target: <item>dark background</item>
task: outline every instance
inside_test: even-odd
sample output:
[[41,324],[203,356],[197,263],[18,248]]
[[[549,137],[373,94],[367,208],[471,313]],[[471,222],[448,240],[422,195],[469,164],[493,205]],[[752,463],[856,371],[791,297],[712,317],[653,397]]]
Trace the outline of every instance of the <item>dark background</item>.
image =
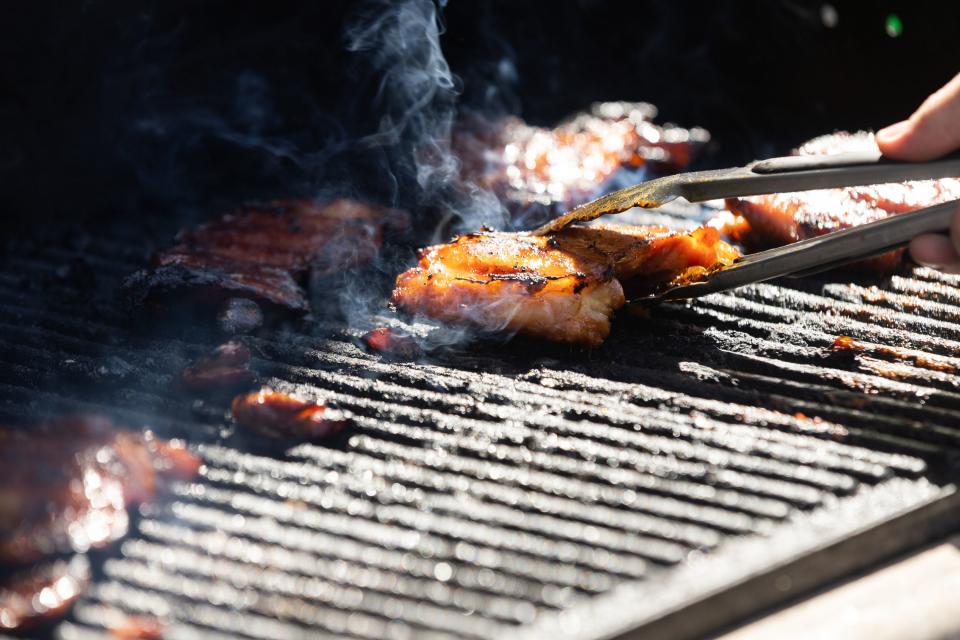
[[[132,2],[90,1],[9,4],[0,29],[0,206],[6,219],[31,224],[37,220],[97,220],[116,215],[163,216],[185,211],[205,211],[244,199],[333,191],[378,193],[377,159],[356,151],[355,139],[374,130],[378,117],[372,100],[380,81],[363,59],[344,50],[343,26],[361,2],[283,2],[193,1]],[[877,128],[906,116],[926,96],[960,69],[960,2],[833,2],[839,22],[831,29],[821,18],[822,3],[801,1],[713,2],[529,2],[452,0],[442,13],[446,31],[440,41],[453,71],[462,79],[461,105],[493,113],[512,112],[546,125],[599,99],[648,100],[660,107],[661,119],[710,129],[715,142],[703,165],[737,163],[783,151],[809,137],[837,129]],[[890,38],[883,25],[891,12],[903,21],[902,35]]]

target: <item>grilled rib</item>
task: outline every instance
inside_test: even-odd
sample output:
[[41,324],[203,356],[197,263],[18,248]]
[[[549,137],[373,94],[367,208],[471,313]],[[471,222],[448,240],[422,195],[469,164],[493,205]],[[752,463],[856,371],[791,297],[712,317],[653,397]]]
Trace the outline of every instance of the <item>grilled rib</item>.
[[710,136],[701,128],[686,129],[673,125],[656,125],[652,121],[657,109],[646,103],[607,102],[595,104],[589,112],[578,114],[554,128],[532,126],[515,117],[504,118],[493,122],[475,117],[461,121],[452,138],[453,149],[461,161],[461,174],[464,180],[495,192],[515,218],[533,212],[556,214],[596,197],[601,186],[622,168],[648,167],[656,171],[675,172],[687,166]]
[[308,200],[281,201],[246,208],[180,234],[176,245],[157,254],[150,269],[133,274],[124,285],[128,298],[133,305],[159,309],[219,306],[226,303],[221,321],[227,330],[248,328],[257,314],[230,302],[238,298],[251,300],[267,308],[303,313],[309,309],[302,285],[308,273],[322,277],[369,261],[377,254],[386,227],[401,228],[407,224],[406,213],[343,199],[325,203]]
[[423,249],[417,266],[399,275],[391,300],[400,310],[422,314],[445,322],[473,324],[487,330],[513,332],[555,341],[598,346],[609,333],[612,314],[625,303],[624,286],[631,292],[658,285],[678,277],[693,277],[688,269],[707,268],[734,258],[737,252],[720,240],[717,230],[704,228],[691,233],[676,233],[661,227],[601,225],[586,227],[572,227],[552,236],[542,237],[516,233],[480,232],[459,236],[450,243]]
[[[807,191],[728,199],[726,205],[727,209],[748,222],[748,231],[739,230],[730,234],[741,238],[752,249],[770,248],[864,224],[902,213],[960,198],[960,178],[944,179]],[[816,138],[804,144],[794,152],[799,155],[822,155],[854,151],[877,150],[872,134],[862,133],[838,133]],[[858,269],[883,273],[891,271],[902,262],[903,249],[855,264]]]

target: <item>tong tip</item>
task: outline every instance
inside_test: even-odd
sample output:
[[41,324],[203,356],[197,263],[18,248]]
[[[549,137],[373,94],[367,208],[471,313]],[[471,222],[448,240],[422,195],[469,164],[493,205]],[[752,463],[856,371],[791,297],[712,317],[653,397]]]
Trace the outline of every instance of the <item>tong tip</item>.
[[648,208],[656,208],[676,198],[676,194],[669,190],[674,180],[661,178],[636,185],[610,193],[590,202],[583,204],[544,224],[529,232],[531,235],[540,236],[559,231],[573,223],[591,221],[604,215],[621,213],[635,207]]

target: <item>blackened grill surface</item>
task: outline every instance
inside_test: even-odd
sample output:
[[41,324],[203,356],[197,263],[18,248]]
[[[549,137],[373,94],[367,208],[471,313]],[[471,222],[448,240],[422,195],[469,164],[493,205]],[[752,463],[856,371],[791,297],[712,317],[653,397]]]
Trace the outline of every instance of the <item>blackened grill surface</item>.
[[[123,616],[149,614],[169,621],[165,637],[315,638],[506,637],[558,629],[574,637],[615,636],[734,581],[944,494],[953,479],[960,438],[960,377],[916,360],[892,360],[869,345],[890,345],[942,356],[937,362],[960,366],[960,278],[922,269],[875,284],[810,281],[760,285],[654,311],[650,318],[621,318],[605,346],[591,353],[520,341],[447,348],[418,363],[393,363],[366,352],[358,339],[365,328],[309,320],[248,339],[264,385],[332,400],[355,416],[355,425],[333,444],[272,447],[228,426],[225,402],[191,402],[173,382],[187,364],[217,343],[187,332],[134,329],[112,296],[117,281],[143,265],[143,252],[125,235],[105,233],[81,242],[55,242],[7,257],[0,272],[0,413],[5,421],[28,422],[49,413],[100,411],[132,425],[151,425],[163,437],[185,437],[206,462],[199,481],[175,486],[173,498],[143,509],[128,539],[96,559],[97,578],[68,621],[52,632],[63,638],[97,637]],[[842,334],[868,345],[862,353],[838,352],[830,346]]]

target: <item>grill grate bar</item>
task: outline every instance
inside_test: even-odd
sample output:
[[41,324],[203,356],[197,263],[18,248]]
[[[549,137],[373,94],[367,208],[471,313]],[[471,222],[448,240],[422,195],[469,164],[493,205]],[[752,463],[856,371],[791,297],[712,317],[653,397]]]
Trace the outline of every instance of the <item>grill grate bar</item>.
[[[412,598],[425,597],[442,606],[457,606],[468,596],[476,601],[477,608],[482,614],[487,600],[496,604],[494,610],[501,609],[503,598],[518,598],[549,608],[566,606],[572,602],[574,591],[518,578],[489,570],[469,571],[463,566],[452,572],[446,586],[437,583],[436,576],[446,577],[449,564],[442,560],[413,563],[408,555],[313,531],[299,536],[291,534],[288,528],[262,526],[256,530],[257,539],[226,535],[226,531],[201,531],[150,519],[142,521],[140,529],[145,537],[156,545],[141,548],[141,556],[147,559],[153,554],[159,557],[167,546],[183,545],[210,557],[224,557],[256,565],[267,562],[270,566],[329,578],[349,586],[359,585],[388,594],[395,593]],[[244,535],[243,527],[236,527],[231,533]],[[144,541],[130,541],[138,545]]]
[[580,568],[507,550],[475,545],[466,541],[457,541],[431,534],[420,535],[418,531],[388,525],[360,518],[354,519],[348,513],[326,512],[277,502],[268,498],[230,490],[207,488],[202,494],[190,495],[194,503],[173,503],[169,512],[179,520],[231,532],[231,519],[237,520],[237,512],[248,515],[240,520],[251,523],[254,531],[264,527],[272,536],[295,539],[307,532],[322,531],[353,540],[440,560],[454,567],[459,562],[469,562],[479,568],[492,570],[510,577],[577,589],[591,594],[608,590],[617,580],[616,576],[606,572]]
[[[960,327],[960,278],[921,269],[876,288],[828,282],[815,294],[769,283],[661,310],[642,320],[621,320],[607,347],[587,356],[519,341],[509,349],[464,348],[435,351],[427,362],[395,364],[366,353],[339,320],[304,320],[295,329],[263,330],[246,339],[255,353],[254,366],[268,385],[334,401],[354,416],[352,431],[333,446],[304,445],[268,451],[224,421],[225,400],[188,403],[172,383],[189,361],[210,348],[205,338],[149,337],[129,331],[129,321],[113,300],[98,298],[56,270],[79,260],[92,267],[101,292],[142,263],[143,257],[127,240],[100,238],[75,246],[42,248],[29,257],[14,257],[0,273],[0,413],[23,422],[38,414],[83,410],[112,414],[122,421],[189,438],[206,463],[199,480],[174,486],[169,500],[143,508],[136,532],[107,559],[103,574],[58,633],[61,638],[95,638],[112,617],[138,611],[171,619],[171,637],[323,638],[508,637],[540,615],[580,608],[618,586],[657,589],[705,555],[722,559],[731,542],[771,537],[898,483],[920,488],[951,469],[960,441]],[[862,353],[838,353],[830,347],[839,334],[863,342]],[[898,360],[886,346],[912,349]]]

